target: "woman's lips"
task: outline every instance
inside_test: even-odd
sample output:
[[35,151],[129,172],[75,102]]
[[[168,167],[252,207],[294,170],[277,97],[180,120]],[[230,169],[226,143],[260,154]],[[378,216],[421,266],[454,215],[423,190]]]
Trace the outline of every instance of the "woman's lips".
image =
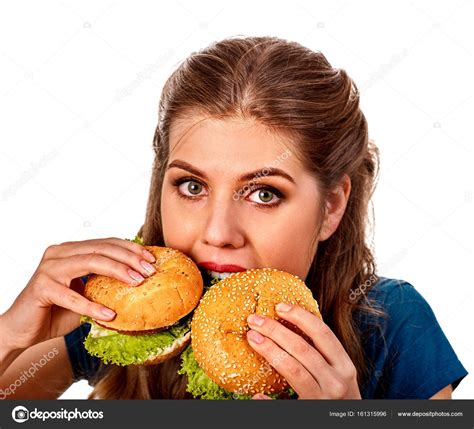
[[232,264],[219,264],[212,262],[202,262],[197,264],[199,267],[205,269],[217,272],[226,273],[241,272],[246,270],[247,269],[240,266]]

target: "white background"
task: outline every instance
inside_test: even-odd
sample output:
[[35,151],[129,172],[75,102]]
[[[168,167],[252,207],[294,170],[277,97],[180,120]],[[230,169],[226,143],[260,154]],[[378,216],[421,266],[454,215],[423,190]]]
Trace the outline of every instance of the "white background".
[[[462,362],[472,374],[474,366],[473,338],[472,225],[473,176],[472,171],[473,71],[473,1],[389,1],[270,1],[139,2],[111,1],[2,1],[0,8],[0,268],[2,273],[0,312],[4,312],[29,280],[48,244],[107,236],[132,237],[143,222],[153,156],[151,143],[157,118],[157,107],[161,89],[170,72],[188,55],[216,40],[235,35],[269,35],[290,39],[324,53],[333,66],[346,69],[362,92],[362,107],[368,119],[371,135],[381,150],[382,170],[374,202],[376,215],[375,244],[381,275],[410,281],[428,301]],[[474,398],[474,383],[470,374],[454,393],[454,398]],[[72,386],[62,398],[85,398],[90,388],[85,381]]]

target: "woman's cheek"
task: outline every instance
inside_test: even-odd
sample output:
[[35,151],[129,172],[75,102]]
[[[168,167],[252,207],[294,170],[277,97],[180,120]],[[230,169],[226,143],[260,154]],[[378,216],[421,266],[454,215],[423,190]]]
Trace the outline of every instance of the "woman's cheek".
[[271,255],[271,259],[268,260],[269,266],[276,267],[282,271],[286,271],[298,276],[302,279],[306,278],[310,266],[315,254],[315,250],[311,242],[311,238],[308,229],[300,227],[297,222],[284,222],[279,228],[278,232],[272,234],[269,239],[262,241],[260,254],[267,255]]

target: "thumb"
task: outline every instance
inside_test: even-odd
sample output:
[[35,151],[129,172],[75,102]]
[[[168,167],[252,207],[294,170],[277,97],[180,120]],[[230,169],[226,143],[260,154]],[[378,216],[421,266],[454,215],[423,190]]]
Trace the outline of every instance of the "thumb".
[[53,306],[51,312],[51,330],[50,334],[52,338],[55,337],[63,336],[80,326],[80,319],[81,315],[74,312],[68,309],[56,306]]

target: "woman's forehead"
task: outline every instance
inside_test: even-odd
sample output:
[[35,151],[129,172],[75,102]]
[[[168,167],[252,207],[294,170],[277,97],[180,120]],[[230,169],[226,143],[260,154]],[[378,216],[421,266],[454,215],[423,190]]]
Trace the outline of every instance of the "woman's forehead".
[[292,171],[296,169],[302,169],[294,153],[294,145],[289,139],[271,131],[266,127],[254,120],[237,118],[227,119],[199,118],[189,119],[177,119],[170,128],[170,163],[175,159],[180,159],[190,163],[198,163],[202,165],[228,167],[232,166],[238,170],[238,166],[244,167],[245,171],[264,167],[270,165]]

